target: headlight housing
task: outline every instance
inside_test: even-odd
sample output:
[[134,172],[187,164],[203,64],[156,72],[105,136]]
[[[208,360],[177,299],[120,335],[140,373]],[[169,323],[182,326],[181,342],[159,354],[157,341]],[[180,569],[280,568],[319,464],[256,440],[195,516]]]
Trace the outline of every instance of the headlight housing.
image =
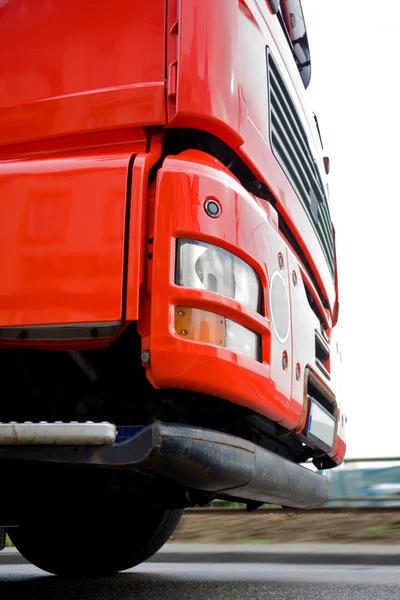
[[260,280],[255,270],[244,261],[235,255],[217,246],[204,242],[187,239],[178,239],[177,244],[176,284],[191,288],[212,291],[235,300],[247,307],[261,313],[262,297],[262,289]]

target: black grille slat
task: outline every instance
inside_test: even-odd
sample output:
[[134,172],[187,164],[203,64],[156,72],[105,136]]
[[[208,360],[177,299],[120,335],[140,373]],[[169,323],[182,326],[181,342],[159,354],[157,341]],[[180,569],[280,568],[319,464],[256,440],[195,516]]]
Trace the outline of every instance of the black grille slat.
[[332,229],[329,211],[325,202],[319,203],[319,215],[322,217],[318,220],[321,226],[321,234],[323,231],[326,242],[326,249],[332,261],[332,266],[334,260],[333,237]]
[[286,174],[302,203],[313,225],[322,247],[332,274],[334,273],[334,260],[333,233],[328,204],[323,183],[308,142],[308,138],[288,89],[277,67],[272,58],[271,54],[267,49],[267,56],[269,91],[270,123],[270,134],[271,146],[274,154]]
[[319,221],[321,225],[321,234],[323,231],[324,238],[326,241],[326,251],[328,254],[332,262],[332,267],[333,265],[334,255],[333,250],[333,246],[329,241],[331,238],[332,233],[332,229],[329,226],[326,221],[326,219],[321,209],[321,207],[319,207],[319,214],[322,218]]
[[[307,174],[306,177],[310,178],[313,183],[314,193],[319,194],[320,184],[311,166],[309,161],[306,160],[303,149],[296,133],[292,128],[288,118],[284,111],[282,109],[276,98],[276,102],[274,105],[275,109],[274,114],[271,114],[271,121],[273,126],[278,121],[280,125],[285,130],[288,140],[298,153],[297,158],[301,165],[302,170]],[[271,95],[275,94],[271,87]]]
[[291,126],[296,133],[299,144],[301,143],[304,154],[307,155],[308,151],[307,147],[304,143],[302,130],[302,126],[297,117],[297,114],[293,112],[294,108],[292,103],[285,90],[280,87],[276,77],[272,75],[271,69],[269,73],[270,90],[274,92],[277,99],[277,104],[283,106],[285,113],[291,124]]
[[296,162],[294,162],[291,156],[287,151],[285,147],[281,137],[274,127],[271,133],[272,139],[274,143],[275,148],[281,160],[285,162],[286,168],[290,174],[290,178],[293,179],[296,189],[303,190],[306,195],[309,191],[300,177],[297,167]]
[[283,123],[276,118],[276,115],[271,115],[271,121],[272,133],[278,136],[282,144],[284,144],[286,152],[291,158],[292,162],[296,164],[296,168],[298,172],[298,175],[306,191],[309,191],[309,179],[307,171],[304,167],[301,160],[296,146],[288,136]]
[[[303,179],[299,179],[299,171],[296,167],[297,161],[293,158],[293,154],[287,151],[282,140],[282,135],[277,131],[275,127],[272,127],[271,135],[271,139],[274,145],[274,149],[278,159],[285,164],[285,169],[290,179],[296,190],[303,197],[308,199],[310,191]],[[329,243],[329,224],[327,227],[327,219],[325,207],[319,201],[318,206],[318,214],[320,226],[320,235],[326,242],[326,251],[333,262],[333,249]],[[313,210],[309,204],[309,211]]]
[[[293,146],[288,140],[284,140],[284,133],[278,123],[272,117],[271,122],[272,128],[271,137],[280,158],[284,162],[296,189],[303,198],[310,198],[310,183],[306,173],[301,164]],[[318,202],[318,212],[321,216],[320,222],[325,236],[329,238],[329,230],[326,221],[326,216],[322,208],[323,197],[322,200],[314,186],[312,188]],[[311,204],[309,207],[312,210]]]
[[[294,107],[289,105],[290,99],[288,99],[286,94],[279,93],[276,80],[270,79],[271,106],[274,106],[274,111],[271,111],[271,120],[280,118],[277,115],[281,115],[286,122],[286,133],[289,139],[296,139],[296,144],[300,153],[299,158],[314,184],[313,188],[315,193],[322,198],[325,196],[321,190],[322,184],[319,176],[316,173],[313,158],[306,144],[306,135],[296,115],[293,113]],[[284,105],[285,111],[281,110]]]

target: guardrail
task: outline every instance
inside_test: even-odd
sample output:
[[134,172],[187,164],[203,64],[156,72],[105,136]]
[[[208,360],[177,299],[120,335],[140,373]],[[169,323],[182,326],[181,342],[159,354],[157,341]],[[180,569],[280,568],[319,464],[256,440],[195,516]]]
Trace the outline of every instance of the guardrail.
[[346,496],[334,498],[330,498],[328,502],[347,502],[351,503],[360,502],[396,502],[400,504],[400,495],[393,496],[356,496],[352,497],[350,496]]
[[344,464],[359,463],[372,463],[377,462],[375,463],[386,462],[400,462],[400,457],[375,457],[371,458],[365,457],[361,457],[363,458],[347,458],[344,460]]
[[331,492],[332,496],[329,500],[329,506],[352,505],[374,505],[376,509],[385,508],[396,505],[400,508],[400,499],[399,456],[389,456],[375,457],[346,458],[342,469],[332,471],[332,482],[333,486]]
[[[327,514],[342,514],[347,512],[355,514],[373,514],[385,512],[388,513],[399,513],[400,506],[340,506],[339,507],[331,506],[306,510],[301,509],[285,508],[272,506],[270,507],[263,507],[251,512],[251,514],[260,515],[267,515],[288,514],[295,515],[300,513]],[[212,515],[217,513],[219,517],[223,515],[227,516],[242,515],[248,512],[245,506],[241,507],[214,507],[210,506],[199,508],[189,508],[185,509],[185,513],[196,515]]]

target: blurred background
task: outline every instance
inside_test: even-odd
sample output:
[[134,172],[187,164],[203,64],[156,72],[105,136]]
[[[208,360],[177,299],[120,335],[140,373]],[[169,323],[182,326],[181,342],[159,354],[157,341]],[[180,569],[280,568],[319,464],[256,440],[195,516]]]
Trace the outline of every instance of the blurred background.
[[387,0],[383,3],[370,0],[353,0],[345,3],[334,0],[303,0],[312,59],[312,75],[309,90],[311,105],[318,117],[326,153],[331,159],[330,185],[332,214],[337,232],[340,294],[340,335],[343,361],[342,392],[348,417],[347,457],[399,456],[400,388],[398,383],[400,326],[399,313],[399,184],[400,91],[398,63],[400,35],[400,1]]

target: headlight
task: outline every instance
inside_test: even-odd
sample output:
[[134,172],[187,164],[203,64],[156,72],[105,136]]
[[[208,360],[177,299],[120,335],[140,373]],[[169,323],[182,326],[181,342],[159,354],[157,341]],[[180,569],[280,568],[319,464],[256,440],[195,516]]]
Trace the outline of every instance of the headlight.
[[222,316],[208,311],[186,307],[178,307],[175,308],[175,330],[178,335],[184,339],[206,343],[227,348],[239,354],[241,354],[258,361],[261,361],[261,336],[237,323]]
[[176,284],[192,288],[213,291],[233,299],[249,308],[260,312],[262,295],[259,277],[253,268],[237,256],[219,247],[203,242],[185,239],[179,239],[177,243],[177,265]]

